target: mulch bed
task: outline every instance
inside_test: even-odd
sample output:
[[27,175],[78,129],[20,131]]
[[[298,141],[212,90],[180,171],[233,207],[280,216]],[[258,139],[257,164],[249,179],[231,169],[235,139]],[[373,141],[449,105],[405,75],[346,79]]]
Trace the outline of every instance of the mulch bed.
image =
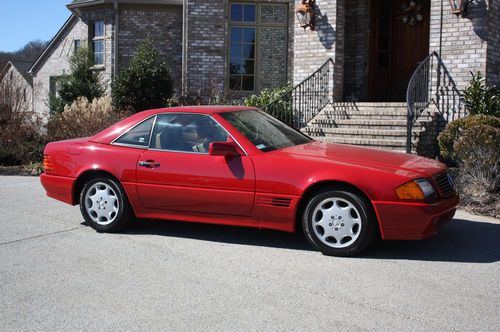
[[36,176],[40,175],[40,172],[29,168],[30,167],[24,166],[0,166],[0,175],[7,176]]

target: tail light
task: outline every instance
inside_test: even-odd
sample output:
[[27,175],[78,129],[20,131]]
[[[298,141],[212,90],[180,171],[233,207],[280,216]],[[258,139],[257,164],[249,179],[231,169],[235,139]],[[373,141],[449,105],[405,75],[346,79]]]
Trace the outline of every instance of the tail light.
[[50,156],[46,155],[44,155],[43,160],[43,168],[44,172],[53,172],[54,170],[53,164]]

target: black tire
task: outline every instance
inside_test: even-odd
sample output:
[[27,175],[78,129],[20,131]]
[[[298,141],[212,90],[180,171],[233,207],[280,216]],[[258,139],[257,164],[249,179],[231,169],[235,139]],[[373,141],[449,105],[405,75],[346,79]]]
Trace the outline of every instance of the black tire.
[[[376,228],[377,224],[376,218],[369,202],[363,197],[348,190],[335,190],[330,188],[321,191],[317,193],[308,200],[302,216],[302,224],[305,236],[311,245],[325,255],[334,256],[352,256],[358,254],[369,246],[376,236],[377,232]],[[326,213],[331,209],[332,216]],[[342,214],[344,217],[345,223],[342,222]]]
[[[118,232],[129,226],[131,222],[135,220],[135,216],[129,202],[124,190],[120,183],[110,177],[100,176],[87,181],[84,186],[80,196],[80,210],[86,222],[98,232]],[[102,192],[105,188],[106,192],[99,196],[98,191]],[[101,217],[96,213],[102,213],[107,215]]]

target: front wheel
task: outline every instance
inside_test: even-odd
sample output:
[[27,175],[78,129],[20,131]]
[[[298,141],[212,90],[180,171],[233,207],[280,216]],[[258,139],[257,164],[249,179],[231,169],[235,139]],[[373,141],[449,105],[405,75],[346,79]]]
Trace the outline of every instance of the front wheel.
[[92,179],[86,183],[80,195],[80,206],[81,212],[85,220],[95,229],[100,232],[115,232],[123,229],[135,218],[125,193],[121,185],[111,178],[103,177]]
[[374,239],[376,232],[376,219],[368,201],[364,198],[350,191],[329,189],[318,193],[308,201],[302,217],[302,223],[305,235],[311,245],[326,255],[339,256],[352,256],[364,250]]

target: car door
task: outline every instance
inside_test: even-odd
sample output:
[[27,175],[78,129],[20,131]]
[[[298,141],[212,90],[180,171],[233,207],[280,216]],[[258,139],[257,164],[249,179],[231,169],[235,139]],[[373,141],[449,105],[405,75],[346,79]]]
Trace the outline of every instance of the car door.
[[150,209],[182,211],[188,212],[245,216],[251,216],[255,192],[255,175],[252,161],[247,155],[229,158],[222,156],[213,156],[208,154],[208,147],[211,142],[231,140],[227,132],[212,118],[208,115],[183,113],[166,113],[158,115],[153,130],[151,138],[150,149],[141,154],[137,167],[137,191],[143,206]]

